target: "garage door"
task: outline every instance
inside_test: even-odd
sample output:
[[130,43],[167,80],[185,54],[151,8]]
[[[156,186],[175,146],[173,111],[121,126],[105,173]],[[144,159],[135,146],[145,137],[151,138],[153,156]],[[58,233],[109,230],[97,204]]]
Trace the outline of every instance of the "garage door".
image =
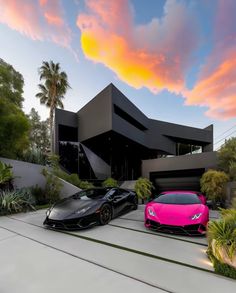
[[153,172],[150,174],[150,178],[154,185],[156,190],[159,192],[169,190],[192,190],[199,191],[200,189],[200,179],[202,175],[205,171],[205,169],[193,169],[189,170],[179,170],[173,171],[157,172]]

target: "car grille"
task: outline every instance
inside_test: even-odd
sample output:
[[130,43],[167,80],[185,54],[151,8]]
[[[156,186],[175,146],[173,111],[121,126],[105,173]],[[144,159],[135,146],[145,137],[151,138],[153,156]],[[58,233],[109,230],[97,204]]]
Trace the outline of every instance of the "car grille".
[[94,216],[87,216],[89,217],[78,218],[80,219],[62,220],[53,220],[49,218],[46,219],[44,223],[46,225],[52,228],[58,229],[69,230],[76,230],[86,228],[96,224],[97,222],[97,218]]
[[178,226],[164,225],[154,221],[148,219],[147,221],[146,219],[146,224],[149,228],[154,230],[157,231],[163,232],[180,235],[202,235],[201,231],[204,232],[206,231],[206,227],[200,224],[196,224],[183,226]]

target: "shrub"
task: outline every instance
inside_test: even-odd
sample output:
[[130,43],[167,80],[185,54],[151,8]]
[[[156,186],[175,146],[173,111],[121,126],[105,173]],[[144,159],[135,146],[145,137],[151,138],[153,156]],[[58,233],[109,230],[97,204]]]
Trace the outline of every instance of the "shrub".
[[0,195],[0,214],[8,214],[18,212],[25,211],[29,209],[34,209],[33,202],[33,200],[28,190],[27,189],[24,189],[20,190],[16,190],[12,191],[6,190],[1,192]]
[[136,181],[135,186],[135,191],[139,198],[144,199],[142,200],[147,199],[151,197],[152,192],[151,192],[153,187],[152,182],[146,178],[143,178],[141,177]]
[[105,187],[118,187],[118,183],[117,180],[116,180],[112,178],[107,178],[104,182],[103,180],[102,186]]
[[59,178],[45,168],[42,171],[42,175],[45,176],[46,181],[45,192],[45,197],[48,203],[53,203],[59,200],[60,198],[60,192],[63,185],[60,181]]
[[6,164],[0,161],[0,189],[11,189],[12,185],[13,174],[11,168],[12,170],[12,166]]
[[67,175],[67,178],[65,180],[70,183],[78,187],[80,187],[81,183],[81,179],[80,181],[78,174],[72,173],[74,174]]
[[23,153],[20,159],[27,162],[32,163],[44,165],[46,165],[47,159],[47,157],[40,149],[36,148],[30,148],[23,152]]
[[228,139],[220,149],[218,152],[218,157],[219,167],[225,172],[230,175],[230,179],[232,180],[236,178],[236,169],[235,165],[236,161],[236,137],[234,137],[229,139]]
[[213,207],[215,207],[217,202],[218,202],[222,203],[224,199],[225,195],[224,189],[225,185],[229,180],[229,178],[225,172],[213,170],[208,170],[208,171],[204,173],[200,181],[201,189],[201,191],[205,193],[208,199],[211,199],[213,202]]
[[79,188],[84,189],[94,188],[94,186],[91,182],[85,181],[81,181],[80,184]]
[[36,205],[43,205],[48,203],[48,201],[45,195],[45,190],[40,187],[37,185],[31,187],[31,193],[33,197],[35,200]]
[[235,196],[232,200],[231,205],[232,203],[232,208],[235,209],[236,209],[236,198]]

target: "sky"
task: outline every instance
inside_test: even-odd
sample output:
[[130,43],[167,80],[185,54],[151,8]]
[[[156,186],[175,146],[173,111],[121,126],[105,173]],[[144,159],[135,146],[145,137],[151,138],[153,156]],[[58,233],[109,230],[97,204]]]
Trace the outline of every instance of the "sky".
[[0,0],[0,57],[11,65],[23,75],[25,83],[24,90],[24,110],[27,114],[33,106],[44,120],[49,114],[48,109],[40,104],[35,95],[38,91],[39,76],[38,70],[43,61],[59,62],[62,70],[67,73],[71,88],[65,96],[64,109],[76,112],[111,82],[118,87],[140,110],[150,118],[201,128],[214,124],[215,150],[223,143],[224,139],[236,136],[236,0],[60,0]]

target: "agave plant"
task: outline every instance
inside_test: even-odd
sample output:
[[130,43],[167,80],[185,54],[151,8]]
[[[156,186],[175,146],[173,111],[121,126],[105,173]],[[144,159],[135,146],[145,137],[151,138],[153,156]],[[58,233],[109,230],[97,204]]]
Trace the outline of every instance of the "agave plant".
[[6,214],[18,212],[29,209],[34,209],[32,198],[30,194],[27,190],[12,190],[14,191],[5,190],[0,193],[0,212],[4,214]]
[[209,222],[208,227],[208,237],[209,245],[213,250],[215,257],[223,262],[222,255],[222,253],[223,249],[231,261],[232,260],[235,254],[236,250],[236,232],[235,215],[232,214],[234,213],[228,213],[224,212],[224,214],[223,218],[217,221],[213,221]]

